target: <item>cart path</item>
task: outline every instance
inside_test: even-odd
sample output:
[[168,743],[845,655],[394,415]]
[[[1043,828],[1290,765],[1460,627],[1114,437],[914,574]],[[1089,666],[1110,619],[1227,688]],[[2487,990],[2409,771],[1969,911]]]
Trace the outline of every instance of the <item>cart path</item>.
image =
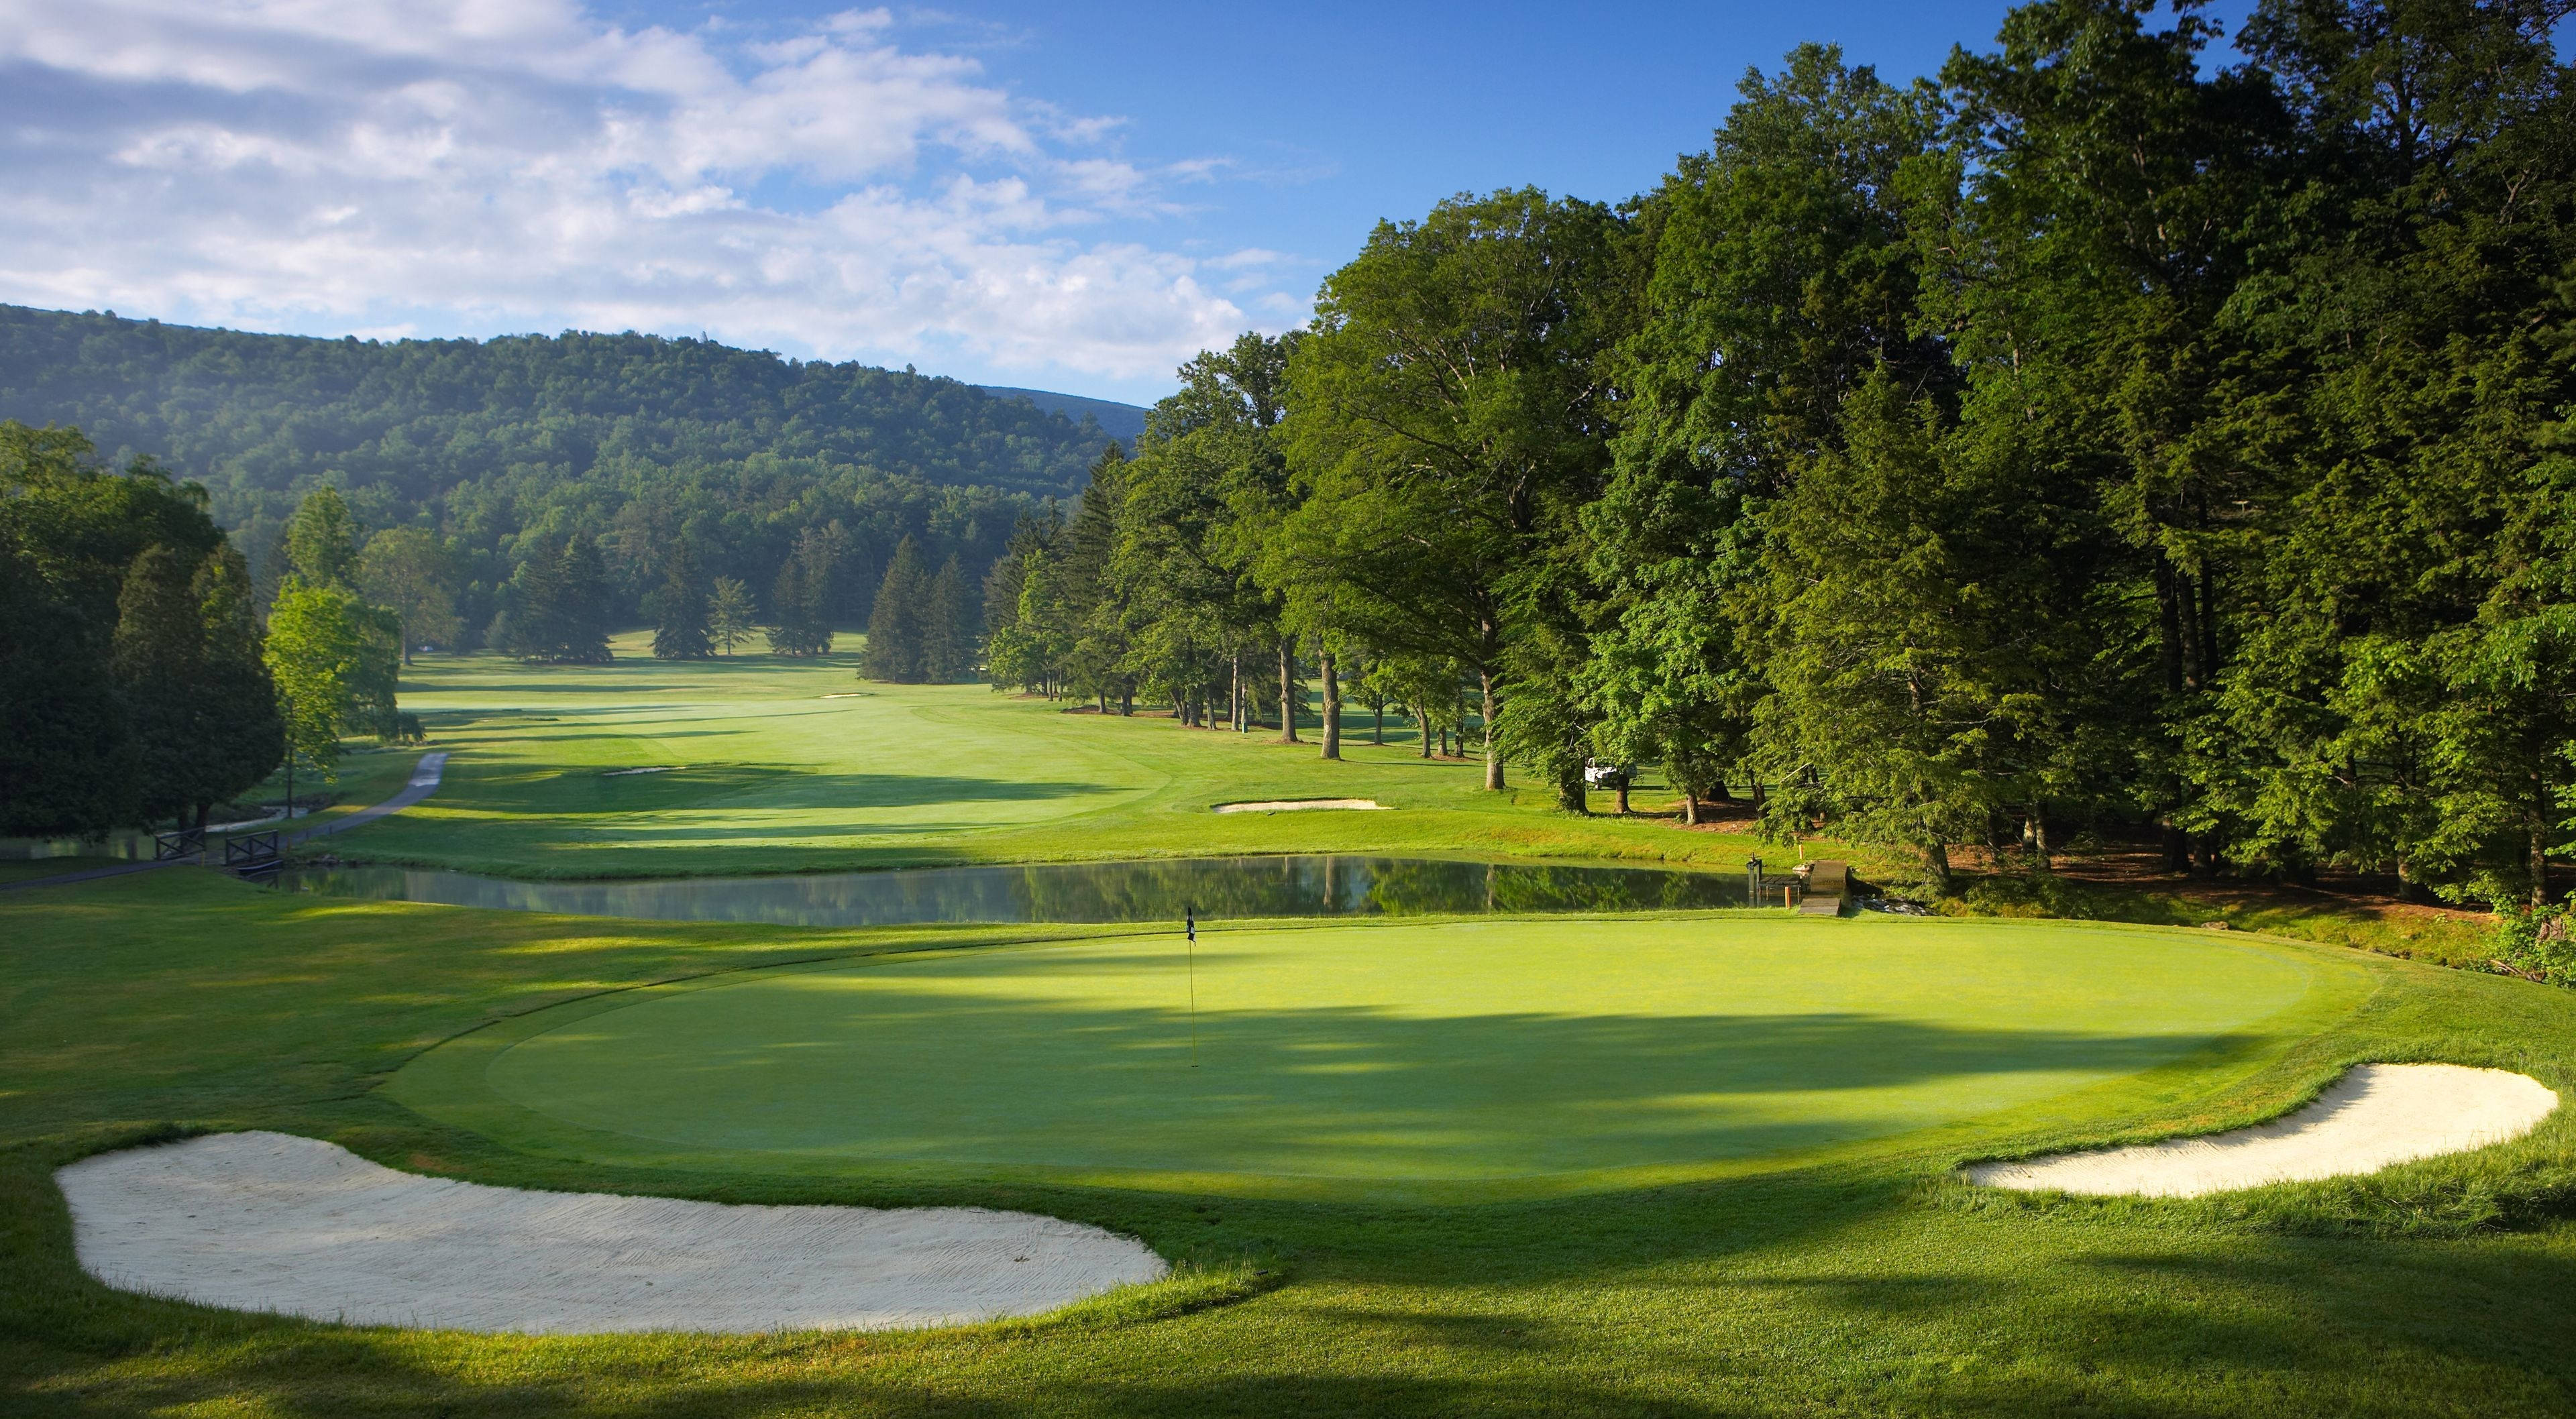
[[[440,784],[448,752],[440,751],[424,754],[404,788],[386,800],[362,810],[282,837],[283,845],[288,846],[370,823],[419,803],[433,794]],[[177,865],[203,863],[202,853],[199,857],[146,862],[134,862],[0,884],[0,892],[64,885],[132,874]]]

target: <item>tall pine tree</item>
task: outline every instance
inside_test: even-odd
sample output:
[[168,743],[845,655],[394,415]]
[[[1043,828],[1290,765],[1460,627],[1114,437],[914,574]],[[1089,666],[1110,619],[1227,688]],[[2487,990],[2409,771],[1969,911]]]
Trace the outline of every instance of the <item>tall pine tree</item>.
[[0,526],[0,834],[42,836],[94,832],[131,819],[137,780],[120,701],[102,641],[72,601],[55,592],[6,526]]
[[870,619],[861,676],[873,680],[908,683],[925,679],[924,615],[931,588],[916,542],[908,536],[901,540],[881,582]]
[[695,558],[684,545],[672,551],[664,584],[656,596],[657,623],[652,648],[654,657],[668,659],[701,659],[711,657],[708,597],[698,575]]
[[285,752],[284,725],[273,680],[263,657],[263,636],[255,611],[252,583],[247,563],[229,544],[206,556],[190,586],[203,631],[200,679],[194,695],[199,711],[195,767],[198,822],[202,826],[207,805],[229,800],[261,783],[282,761]]
[[775,622],[768,637],[772,653],[803,658],[829,653],[835,638],[830,616],[833,586],[840,547],[832,529],[807,528],[798,535],[795,548],[781,568],[773,585],[772,605]]
[[959,558],[952,553],[931,582],[923,621],[923,677],[934,682],[947,683],[969,676],[975,669],[977,635],[977,601]]
[[194,790],[195,763],[198,752],[196,690],[203,673],[203,625],[199,606],[191,595],[192,568],[170,546],[155,543],[136,558],[125,575],[113,645],[113,663],[117,686],[125,702],[145,817],[156,820],[175,816],[203,800]]

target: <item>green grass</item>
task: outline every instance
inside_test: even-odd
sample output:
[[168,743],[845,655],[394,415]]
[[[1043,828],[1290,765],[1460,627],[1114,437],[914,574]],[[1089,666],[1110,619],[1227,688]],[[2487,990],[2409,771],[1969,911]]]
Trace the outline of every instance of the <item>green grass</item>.
[[37,879],[125,865],[129,860],[107,856],[77,855],[47,858],[0,860],[0,883]]
[[[744,874],[893,866],[1285,851],[1492,854],[1736,865],[1752,845],[1742,836],[1677,832],[1660,819],[1567,819],[1542,787],[1487,794],[1476,762],[1420,759],[1409,730],[1397,728],[1386,747],[1366,744],[1365,714],[1352,719],[1342,763],[1321,762],[1315,744],[1276,745],[1274,730],[1244,736],[1180,726],[1168,717],[1105,717],[973,686],[896,686],[858,682],[847,654],[809,662],[760,656],[684,664],[626,657],[605,666],[536,671],[495,657],[425,657],[405,675],[403,705],[422,714],[435,747],[454,750],[440,794],[416,810],[332,846],[347,856],[524,878]],[[1401,812],[1214,815],[1217,802],[1294,797],[1371,797]],[[648,767],[672,771],[611,776],[616,770]]]
[[[2510,1068],[2576,1090],[2576,995],[2308,943],[2160,929],[2033,922],[1802,922],[1751,912],[1672,921],[1414,922],[1208,932],[1201,1063],[1301,1107],[1261,1129],[1196,1105],[1163,1113],[1179,1139],[1156,1139],[1153,1101],[1109,1097],[1108,1056],[1173,1057],[1168,934],[1103,926],[844,930],[567,918],[274,894],[197,871],[0,895],[0,1413],[40,1415],[514,1415],[1931,1414],[2533,1414],[2576,1409],[2576,1115],[2564,1109],[2523,1141],[2360,1178],[2173,1203],[1994,1194],[1956,1181],[1961,1160],[2229,1127],[2289,1109],[2360,1060],[2442,1060]],[[688,703],[793,706],[852,683],[828,665],[538,672],[460,664],[442,694],[485,699],[481,727],[433,722],[460,771],[456,813],[361,828],[333,848],[535,873],[765,870],[888,862],[1318,847],[1729,861],[1743,843],[1651,823],[1579,822],[1477,793],[1473,767],[1368,759],[1345,765],[1154,721],[1072,716],[970,690],[897,692],[845,736],[635,703],[657,675],[700,687]],[[1136,1234],[1181,1265],[1176,1280],[1035,1321],[919,1334],[524,1339],[340,1327],[204,1309],[109,1289],[79,1271],[53,1167],[101,1149],[197,1130],[258,1127],[331,1139],[389,1165],[500,1184],[767,1202],[1023,1206]],[[790,792],[795,781],[1037,776],[1100,787],[1030,803],[882,787],[866,802]],[[830,1127],[749,1105],[816,1096],[874,1111],[918,1146],[905,1157],[812,1151]],[[525,1038],[564,1048],[532,1098],[587,1115],[514,1121],[490,1065]],[[1405,812],[1218,820],[1206,802],[1316,793],[1380,796]],[[1475,1125],[1476,1178],[1413,1135],[1414,1119],[1357,1139],[1335,1120],[1429,1109]],[[598,768],[705,760],[777,770],[702,793],[677,774],[598,782]],[[680,1074],[689,1030],[742,1051],[740,1079],[694,1093]],[[776,1033],[793,1024],[828,1066],[830,1091],[782,1091]],[[1621,1110],[1707,1072],[1739,1086],[1626,1129]],[[1247,1171],[1191,1183],[1137,1167],[1180,1145],[1194,1158],[1232,1147]],[[1793,1097],[1792,1125],[1890,1125],[1831,1137],[1761,1137],[1764,1105]],[[708,1167],[707,1132],[748,1129],[785,1145]],[[990,1133],[934,1096],[973,1087],[1013,1126]],[[1316,1186],[1258,1186],[1282,1149],[1328,1171]],[[958,762],[906,752],[913,726],[959,733]],[[1060,1026],[1072,1018],[1113,1042],[1086,1057]],[[620,727],[663,726],[664,744],[625,744]],[[1463,966],[1439,944],[1458,939],[1490,954]],[[1100,1154],[1052,1171],[1068,1138]],[[639,1119],[625,1090],[674,1105]]]
[[2221,925],[2471,969],[2483,969],[2498,951],[2494,919],[2483,914],[2401,907],[2382,907],[2292,885],[2158,882],[2153,884],[2088,882],[2066,874],[2003,873],[1970,880],[1948,909],[1960,914],[2056,918],[2183,926]]
[[1067,1181],[1192,1192],[1380,1199],[1635,1186],[1973,1120],[1953,1138],[2009,1135],[2087,1089],[2086,1114],[2134,1105],[2145,1073],[2159,1096],[2209,1090],[2349,1010],[2359,989],[2353,968],[2264,945],[2179,933],[2114,933],[2057,925],[1796,919],[1782,912],[1706,916],[1344,925],[1210,931],[1191,952],[1176,934],[903,955],[719,979],[533,1013],[426,1054],[390,1082],[394,1100],[532,1152],[704,1170]]

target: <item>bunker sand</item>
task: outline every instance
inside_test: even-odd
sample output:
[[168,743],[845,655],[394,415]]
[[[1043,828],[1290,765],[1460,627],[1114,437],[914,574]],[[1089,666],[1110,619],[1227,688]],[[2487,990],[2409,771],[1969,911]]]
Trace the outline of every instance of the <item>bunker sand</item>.
[[1212,811],[1222,814],[1236,813],[1326,810],[1386,811],[1385,806],[1371,799],[1357,798],[1333,798],[1329,799],[1306,799],[1272,800],[1225,803],[1214,805]]
[[2372,1064],[2355,1067],[2310,1104],[2271,1123],[2209,1136],[2147,1145],[1976,1165],[1966,1170],[1971,1181],[2014,1190],[2187,1198],[2272,1184],[2368,1174],[2396,1164],[2484,1147],[2527,1135],[2558,1106],[2558,1095],[2531,1077],[2506,1071],[2437,1064]]
[[826,1206],[740,1206],[670,1199],[527,1191],[430,1178],[381,1167],[326,1142],[271,1132],[242,1132],[102,1155],[58,1169],[82,1268],[108,1284],[215,1306],[358,1324],[537,1334],[651,1331],[750,1332],[924,1327],[1043,1313],[1123,1285],[1161,1279],[1169,1268],[1143,1243],[1093,1227],[1030,1214],[967,1208],[872,1209]]

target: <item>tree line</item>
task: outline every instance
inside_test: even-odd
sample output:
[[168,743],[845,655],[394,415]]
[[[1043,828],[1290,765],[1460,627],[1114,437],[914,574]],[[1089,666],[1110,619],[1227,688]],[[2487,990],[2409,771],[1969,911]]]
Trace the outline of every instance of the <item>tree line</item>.
[[370,575],[345,504],[327,489],[305,500],[287,531],[290,566],[262,617],[246,560],[210,514],[204,488],[175,480],[148,459],[111,470],[79,431],[0,421],[0,835],[82,835],[173,820],[205,828],[210,811],[258,785],[288,761],[328,772],[346,735],[367,731],[387,740],[418,737],[417,724],[396,707],[401,624],[395,613],[364,598],[357,583]]
[[1747,78],[1722,127],[1654,190],[1615,207],[1521,190],[1456,197],[1416,220],[1383,223],[1322,289],[1309,327],[1199,356],[1136,445],[1101,457],[1071,517],[1025,517],[984,586],[992,680],[1234,725],[1319,688],[1329,757],[1347,694],[1445,706],[1479,729],[1491,789],[1516,764],[1582,811],[1587,760],[1660,765],[1692,808],[1740,784],[1774,833],[1819,829],[1904,851],[1941,890],[1963,846],[2038,870],[2081,835],[2145,839],[2171,870],[2303,878],[2329,866],[2396,876],[2412,892],[2526,905],[2552,901],[2576,803],[2576,320],[2576,100],[2551,41],[2556,2],[2259,3],[2227,50],[2202,7],[2047,0],[2011,11],[1991,52],[1956,52],[1937,79],[1900,88],[1814,44]]

